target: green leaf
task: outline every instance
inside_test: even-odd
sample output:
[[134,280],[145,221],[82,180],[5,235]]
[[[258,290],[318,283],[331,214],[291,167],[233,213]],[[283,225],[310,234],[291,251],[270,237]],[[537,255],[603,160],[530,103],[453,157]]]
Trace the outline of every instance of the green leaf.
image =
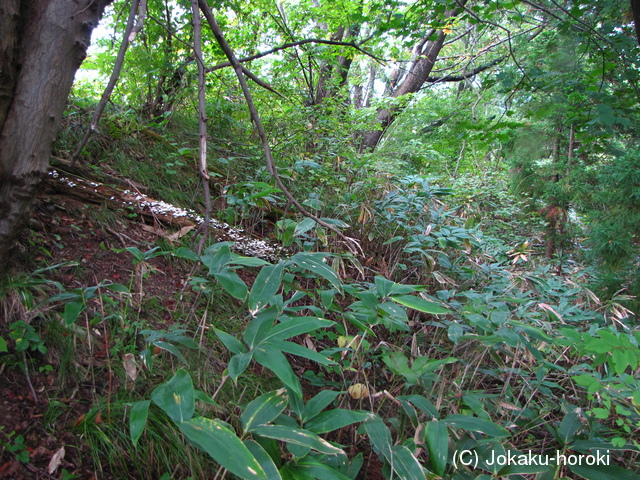
[[434,314],[446,314],[451,313],[451,311],[432,301],[426,300],[420,297],[409,295],[402,295],[400,296],[389,297],[394,301],[408,307],[425,313]]
[[444,422],[435,420],[437,421],[425,422],[425,437],[429,453],[429,457],[432,468],[435,473],[440,476],[443,476],[447,465],[448,449],[449,435],[447,426]]
[[447,334],[449,339],[452,343],[457,344],[464,334],[463,326],[456,322],[449,323]]
[[131,408],[129,421],[130,425],[130,436],[135,449],[139,440],[145,428],[147,422],[150,400],[146,400],[133,403],[132,408]]
[[467,415],[457,414],[447,416],[443,421],[447,425],[471,431],[483,433],[492,437],[506,437],[510,435],[508,431],[502,427],[495,424],[494,422],[484,419]]
[[333,365],[337,362],[331,360],[319,353],[309,349],[296,343],[285,341],[270,341],[263,345],[270,345],[283,352],[309,359],[309,360],[314,361],[323,365]]
[[0,337],[0,353],[3,353],[8,352],[6,340],[4,338]]
[[279,313],[277,306],[273,305],[259,313],[250,321],[245,330],[243,337],[244,341],[251,348],[263,341],[266,336],[270,331]]
[[575,434],[582,425],[580,417],[577,413],[573,412],[568,412],[563,418],[560,424],[558,431],[561,439],[564,445],[568,445],[574,438]]
[[388,428],[379,416],[375,415],[363,424],[364,428],[370,439],[375,452],[384,457],[390,464],[393,455],[391,434]]
[[424,397],[419,395],[406,395],[404,396],[396,397],[400,400],[407,401],[414,405],[414,406],[430,416],[437,419],[439,415],[437,408],[428,400]]
[[640,475],[634,473],[633,471],[622,468],[615,465],[595,465],[591,466],[583,465],[569,466],[568,468],[574,473],[588,480],[640,480]]
[[262,267],[254,282],[253,286],[249,295],[248,304],[249,308],[252,312],[256,312],[272,301],[281,285],[284,269],[284,263],[279,263],[276,265],[270,265]]
[[183,369],[179,369],[176,373],[170,380],[159,386],[152,392],[151,399],[157,405],[175,422],[179,424],[188,420],[193,416],[195,405],[195,397],[194,390],[191,378],[187,372]]
[[328,390],[322,390],[307,402],[303,410],[303,420],[307,421],[319,414],[322,410],[331,404],[337,396],[344,392]]
[[177,347],[167,342],[161,341],[156,341],[152,344],[158,347],[171,353],[184,363],[188,363],[181,353]]
[[312,419],[305,423],[305,428],[314,433],[319,434],[327,433],[357,422],[362,422],[370,419],[373,414],[363,411],[356,411],[336,408],[331,410],[326,411],[319,414]]
[[251,402],[245,409],[241,416],[244,432],[250,432],[256,426],[266,424],[274,420],[284,409],[287,405],[288,399],[285,389],[269,392],[260,396]]
[[108,284],[103,286],[108,290],[113,291],[119,293],[123,293],[127,294],[130,293],[129,289],[124,285],[116,283],[111,283],[113,284]]
[[243,442],[252,455],[253,455],[262,467],[269,479],[277,480],[282,478],[272,458],[259,443],[251,439],[248,439]]
[[296,224],[295,229],[292,236],[298,236],[303,234],[312,229],[316,226],[316,221],[308,217]]
[[248,292],[246,284],[243,281],[234,271],[226,269],[224,270],[213,274],[221,285],[229,294],[238,299],[245,300],[247,296]]
[[239,355],[234,355],[230,360],[227,369],[229,375],[234,381],[245,371],[251,360],[253,356],[254,351],[249,351]]
[[330,465],[309,456],[305,456],[297,462],[293,470],[294,474],[304,473],[315,479],[322,480],[351,480],[351,478],[341,473]]
[[420,287],[409,285],[398,284],[381,276],[376,276],[374,280],[376,286],[376,290],[380,298],[385,298],[391,295],[402,295],[412,293],[416,291],[420,290]]
[[238,340],[233,336],[227,333],[216,328],[214,331],[215,333],[225,346],[228,350],[235,354],[241,354],[247,351],[246,347]]
[[260,463],[236,435],[221,422],[216,419],[210,419],[202,417],[197,417],[180,424],[180,428],[187,438],[209,454],[213,459],[230,472],[244,479],[257,479],[270,480]]
[[416,458],[406,446],[402,445],[394,445],[392,448],[392,462],[390,462],[394,471],[398,474],[398,477],[404,480],[425,480],[425,472]]
[[315,252],[311,253],[307,252],[299,252],[290,258],[290,261],[300,267],[308,270],[328,280],[338,291],[342,293],[342,283],[336,272],[322,260],[329,254],[321,252]]
[[260,345],[253,350],[253,357],[258,363],[269,369],[287,386],[298,396],[302,396],[302,391],[299,379],[295,374],[285,356],[278,350],[270,346]]
[[205,266],[209,267],[209,274],[215,274],[221,272],[223,268],[227,265],[231,259],[230,244],[226,243],[221,244],[218,250],[214,256],[209,254],[201,256],[201,260]]
[[312,449],[313,450],[330,455],[343,453],[341,449],[335,447],[328,442],[317,435],[309,431],[282,425],[262,425],[254,428],[253,433],[255,434]]
[[279,340],[283,340],[322,328],[328,328],[336,323],[332,321],[315,317],[293,317],[292,320],[280,323],[271,329],[268,335],[265,336],[264,341]]
[[173,255],[179,258],[182,258],[194,261],[198,261],[200,257],[197,254],[185,247],[179,247],[174,253]]
[[79,315],[84,309],[85,306],[84,303],[76,302],[70,302],[65,305],[64,314],[63,312],[64,323],[66,327],[70,327],[77,319]]
[[195,399],[209,405],[217,405],[213,398],[204,392],[200,390],[194,389],[194,391]]

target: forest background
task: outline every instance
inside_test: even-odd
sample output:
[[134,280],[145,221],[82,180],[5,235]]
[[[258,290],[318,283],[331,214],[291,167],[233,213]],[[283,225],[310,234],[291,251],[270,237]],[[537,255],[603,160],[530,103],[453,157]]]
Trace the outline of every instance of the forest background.
[[[639,53],[635,2],[361,1],[222,2],[151,0],[89,2],[83,10],[50,2],[42,14],[16,0],[0,8],[0,22],[9,34],[0,48],[3,86],[0,90],[0,256],[4,259],[0,359],[9,413],[1,425],[2,476],[31,479],[34,473],[56,478],[386,478],[638,478],[640,414],[638,300],[640,289],[640,150],[638,145]],[[606,452],[608,465],[491,465],[492,455],[529,452],[587,457]],[[105,8],[98,38],[76,77],[92,31]],[[459,451],[473,452],[474,465],[460,464]]]

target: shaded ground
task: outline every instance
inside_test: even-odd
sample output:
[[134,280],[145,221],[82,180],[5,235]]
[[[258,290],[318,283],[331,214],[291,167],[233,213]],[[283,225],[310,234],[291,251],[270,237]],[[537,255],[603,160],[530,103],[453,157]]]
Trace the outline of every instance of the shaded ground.
[[[51,348],[46,356],[36,352],[28,352],[29,376],[37,397],[35,402],[22,368],[22,357],[17,353],[3,354],[0,365],[0,429],[0,479],[15,479],[64,478],[62,468],[80,479],[109,478],[109,474],[96,475],[88,446],[74,429],[82,422],[96,394],[115,387],[113,377],[103,378],[103,386],[91,383],[61,384],[58,372],[61,359],[55,357],[60,353]],[[125,246],[136,246],[143,251],[150,249],[159,239],[139,217],[132,219],[103,210],[95,206],[90,207],[71,196],[46,193],[39,198],[33,222],[35,228],[22,236],[16,261],[29,272],[33,265],[52,265],[72,261],[72,265],[57,268],[47,277],[60,283],[68,290],[98,284],[103,281],[130,285],[132,293],[136,294],[136,271],[129,253],[115,251]],[[156,272],[144,279],[144,296],[159,298],[163,318],[156,318],[165,328],[174,322],[175,292],[183,289],[189,266],[157,256],[149,262]],[[79,359],[80,368],[99,367],[106,361],[107,352],[115,340],[96,334],[97,343]],[[18,305],[19,299],[7,299],[13,308],[5,308],[5,326],[20,319],[24,311]],[[66,450],[54,474],[49,476],[48,467],[53,456],[62,446]],[[51,406],[55,401],[65,413],[53,419]],[[47,365],[51,365],[52,371],[38,371]],[[36,315],[31,324],[35,324],[40,320]],[[8,338],[7,331],[2,331],[2,337]],[[50,294],[59,293],[52,288]],[[97,309],[100,305],[88,305]]]
[[[28,377],[24,374],[24,358],[11,347],[9,353],[0,355],[0,479],[105,479],[146,478],[119,471],[111,471],[105,458],[98,469],[85,436],[88,424],[99,424],[105,421],[111,396],[123,387],[122,378],[113,373],[112,363],[121,362],[121,358],[111,358],[112,352],[123,335],[131,334],[123,323],[123,328],[111,327],[101,320],[92,327],[87,319],[107,316],[110,308],[100,298],[87,301],[86,324],[77,325],[73,341],[73,360],[65,359],[64,348],[59,345],[59,333],[38,328],[40,316],[63,315],[62,306],[55,303],[41,304],[30,312],[26,311],[19,296],[20,288],[16,288],[3,300],[5,320],[0,336],[9,339],[8,326],[13,322],[25,319],[39,331],[45,343],[52,346],[46,354],[27,351]],[[66,292],[106,282],[127,285],[132,295],[132,305],[138,305],[137,317],[151,328],[164,329],[183,321],[194,294],[187,282],[190,274],[190,264],[160,255],[136,266],[130,253],[122,250],[126,247],[137,247],[144,253],[160,243],[170,247],[180,246],[180,232],[194,224],[180,218],[175,222],[139,208],[135,205],[123,206],[123,198],[117,198],[123,187],[86,184],[81,190],[75,186],[80,180],[60,181],[60,177],[52,176],[37,203],[31,230],[22,235],[16,257],[15,272],[31,272],[45,265],[62,265],[46,274],[47,281],[35,303],[60,292],[50,282],[59,282]],[[368,453],[360,478],[382,478],[379,459]],[[292,366],[299,375],[318,369],[316,365],[293,356]],[[252,285],[256,273],[248,268],[237,271],[248,286]],[[317,393],[317,388],[304,381],[305,396],[309,398]],[[95,407],[98,402],[106,403],[108,407]],[[355,435],[355,431],[345,430],[342,434]],[[72,370],[74,374],[63,373]]]

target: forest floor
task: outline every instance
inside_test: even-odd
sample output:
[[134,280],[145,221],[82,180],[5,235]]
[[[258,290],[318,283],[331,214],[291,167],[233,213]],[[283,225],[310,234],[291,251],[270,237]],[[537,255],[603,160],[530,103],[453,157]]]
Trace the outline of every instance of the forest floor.
[[[115,388],[114,378],[101,378],[87,375],[86,382],[61,384],[58,373],[59,359],[52,358],[48,354],[35,359],[38,365],[51,365],[53,370],[34,371],[34,367],[30,366],[29,376],[38,401],[33,396],[18,358],[13,365],[3,361],[0,373],[0,397],[2,401],[0,420],[2,455],[0,463],[0,479],[76,478],[85,479],[109,478],[96,475],[88,446],[73,429],[83,422],[95,397]],[[131,256],[116,252],[125,246],[136,246],[144,251],[153,247],[158,238],[139,217],[132,219],[116,214],[109,217],[113,227],[99,225],[94,215],[89,215],[86,204],[68,195],[52,193],[48,189],[38,200],[33,223],[36,228],[25,232],[20,241],[20,254],[16,260],[27,259],[30,263],[55,265],[66,262],[73,262],[52,272],[51,280],[59,282],[68,290],[99,284],[103,281],[127,284],[135,270]],[[168,328],[174,321],[172,313],[175,308],[175,292],[183,288],[189,269],[162,257],[157,257],[148,261],[157,273],[145,279],[144,294],[160,299],[163,315],[161,327]],[[93,358],[77,359],[87,371],[109,361],[109,350],[115,340],[96,334],[97,343],[92,348]],[[50,474],[49,464],[63,446],[65,450],[56,474]],[[66,404],[65,414],[52,419],[51,403]],[[28,462],[18,461],[16,453],[28,453]],[[60,477],[59,472],[65,469],[77,476]],[[91,420],[98,423],[103,421],[99,416]],[[6,435],[15,432],[11,439]],[[16,440],[21,435],[23,442]]]
[[[157,246],[159,239],[170,243],[187,225],[182,217],[175,222],[165,216],[160,219],[137,205],[117,209],[117,194],[122,188],[102,186],[89,193],[76,188],[82,179],[68,177],[63,183],[58,176],[50,176],[37,202],[31,228],[24,232],[19,242],[13,271],[30,272],[47,265],[62,265],[47,272],[44,298],[61,292],[50,287],[56,282],[67,292],[105,283],[125,284],[140,305],[137,317],[144,320],[148,328],[167,329],[181,321],[186,306],[177,304],[178,292],[189,294],[190,265],[165,256],[157,256],[144,262],[145,268],[153,270],[153,275],[144,275],[144,289],[137,287],[136,272],[140,273],[126,247],[136,247],[145,252]],[[37,479],[94,480],[131,478],[121,472],[111,472],[107,458],[96,461],[95,454],[84,435],[86,421],[98,424],[108,421],[108,407],[95,414],[95,405],[109,400],[122,385],[122,379],[112,372],[111,363],[123,361],[111,354],[118,340],[103,325],[93,325],[78,325],[76,342],[83,345],[73,356],[73,377],[64,371],[64,353],[54,346],[45,353],[28,352],[28,378],[24,371],[24,360],[18,353],[6,354],[0,366],[0,479],[25,480]],[[51,303],[40,304],[30,312],[26,312],[18,293],[13,291],[14,298],[4,298],[5,326],[24,318],[36,326],[41,319],[38,314],[60,307]],[[372,453],[367,456],[366,479],[382,478],[380,461]],[[257,273],[250,269],[243,269],[237,272],[250,288]],[[102,306],[99,297],[87,305],[94,315],[100,315]],[[294,370],[303,371],[310,365],[296,365],[293,356]],[[212,234],[224,239],[224,232],[214,230]],[[105,194],[110,201],[99,205]],[[47,345],[47,332],[41,333]],[[94,372],[110,372],[99,376]]]

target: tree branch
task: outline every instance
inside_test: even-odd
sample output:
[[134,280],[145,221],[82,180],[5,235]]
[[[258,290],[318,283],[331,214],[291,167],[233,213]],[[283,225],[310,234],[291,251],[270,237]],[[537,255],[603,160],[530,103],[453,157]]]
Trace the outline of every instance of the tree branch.
[[201,31],[202,23],[198,4],[198,0],[191,0],[192,15],[192,19],[194,34],[194,53],[196,58],[198,69],[198,112],[199,134],[199,169],[204,192],[205,206],[205,216],[203,224],[203,235],[198,244],[197,249],[198,254],[200,254],[208,235],[210,221],[211,207],[208,166],[207,165],[207,131],[206,124],[207,120],[206,113],[205,80],[205,70],[202,51],[202,36]]
[[200,7],[212,30],[215,37],[223,51],[229,60],[229,64],[234,68],[236,74],[258,133],[261,139],[266,159],[268,171],[274,179],[276,183],[291,203],[304,215],[314,220],[320,225],[333,231],[341,238],[345,241],[347,246],[353,254],[362,253],[361,247],[355,239],[346,236],[338,229],[306,210],[290,192],[284,184],[278,174],[271,152],[267,136],[262,125],[261,120],[248,87],[243,73],[241,64],[228,44],[206,1],[207,0],[197,0]]
[[[370,57],[381,64],[385,62],[384,60],[379,58],[363,49],[358,45],[352,42],[347,42],[331,40],[317,39],[305,39],[293,42],[289,42],[269,50],[245,57],[236,60],[240,63],[244,63],[272,54],[285,49],[310,43],[315,43],[333,45],[351,47]],[[216,70],[232,66],[232,62],[228,61],[216,65],[212,67],[207,68],[208,73],[212,72]]]
[[74,166],[82,150],[86,145],[90,137],[96,128],[100,118],[117,83],[123,65],[126,52],[130,42],[130,37],[134,29],[134,23],[138,10],[139,4],[139,0],[133,0],[131,6],[127,23],[116,61],[108,84],[95,111],[89,126],[84,136],[78,145],[71,159],[71,166]]
[[460,75],[449,75],[438,77],[431,77],[427,78],[426,82],[430,83],[451,82],[456,82],[465,80],[474,76],[500,63],[508,57],[504,55],[484,65],[478,67],[468,72],[466,72]]

